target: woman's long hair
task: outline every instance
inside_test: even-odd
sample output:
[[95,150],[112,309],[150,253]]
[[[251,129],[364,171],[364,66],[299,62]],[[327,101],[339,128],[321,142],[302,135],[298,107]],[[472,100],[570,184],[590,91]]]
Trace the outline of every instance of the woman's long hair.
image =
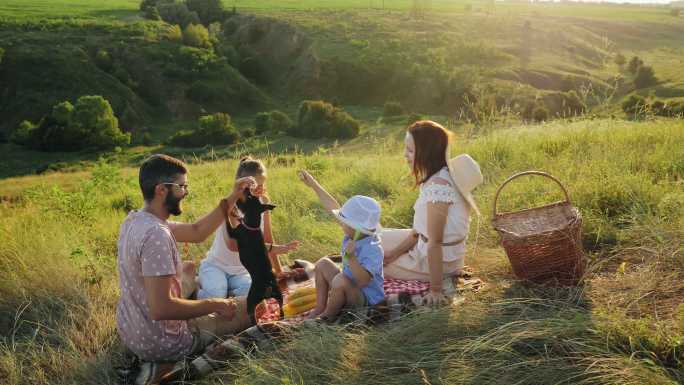
[[415,122],[408,127],[407,131],[413,138],[415,145],[415,149],[413,169],[413,173],[416,181],[416,185],[420,185],[441,169],[447,166],[446,151],[452,134],[440,124],[429,120],[422,120]]

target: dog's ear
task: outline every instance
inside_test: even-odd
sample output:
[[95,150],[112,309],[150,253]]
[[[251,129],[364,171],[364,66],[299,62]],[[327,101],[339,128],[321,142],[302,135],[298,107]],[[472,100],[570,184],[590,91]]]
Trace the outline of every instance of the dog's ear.
[[272,204],[262,204],[262,210],[265,211],[272,210],[276,208],[276,206]]

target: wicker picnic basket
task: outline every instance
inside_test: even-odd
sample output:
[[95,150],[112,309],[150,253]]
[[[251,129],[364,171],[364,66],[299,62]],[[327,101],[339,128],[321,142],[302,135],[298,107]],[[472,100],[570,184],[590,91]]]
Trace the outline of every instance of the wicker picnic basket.
[[[498,188],[494,200],[492,225],[500,235],[502,244],[513,268],[514,273],[518,278],[548,285],[576,285],[582,278],[586,265],[581,240],[582,217],[578,210],[572,206],[567,191],[559,180],[547,173],[539,171],[526,171],[511,176]],[[502,189],[513,180],[525,175],[534,175],[543,176],[552,180],[560,187],[565,195],[565,200],[540,207],[505,213],[497,213],[497,200]]]

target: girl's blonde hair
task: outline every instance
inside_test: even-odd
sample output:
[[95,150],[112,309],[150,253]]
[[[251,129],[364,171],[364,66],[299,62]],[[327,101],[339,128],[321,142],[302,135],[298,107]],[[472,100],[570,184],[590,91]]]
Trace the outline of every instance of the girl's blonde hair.
[[255,159],[248,155],[241,158],[237,170],[236,175],[236,179],[249,176],[258,176],[266,174],[266,168],[262,161]]

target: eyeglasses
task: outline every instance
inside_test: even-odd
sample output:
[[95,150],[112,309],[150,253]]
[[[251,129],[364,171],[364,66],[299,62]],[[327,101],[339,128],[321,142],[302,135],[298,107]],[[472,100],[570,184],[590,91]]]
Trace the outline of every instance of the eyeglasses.
[[172,185],[176,186],[187,193],[188,191],[189,193],[189,185],[187,184],[181,184],[169,182],[164,182],[163,185]]

